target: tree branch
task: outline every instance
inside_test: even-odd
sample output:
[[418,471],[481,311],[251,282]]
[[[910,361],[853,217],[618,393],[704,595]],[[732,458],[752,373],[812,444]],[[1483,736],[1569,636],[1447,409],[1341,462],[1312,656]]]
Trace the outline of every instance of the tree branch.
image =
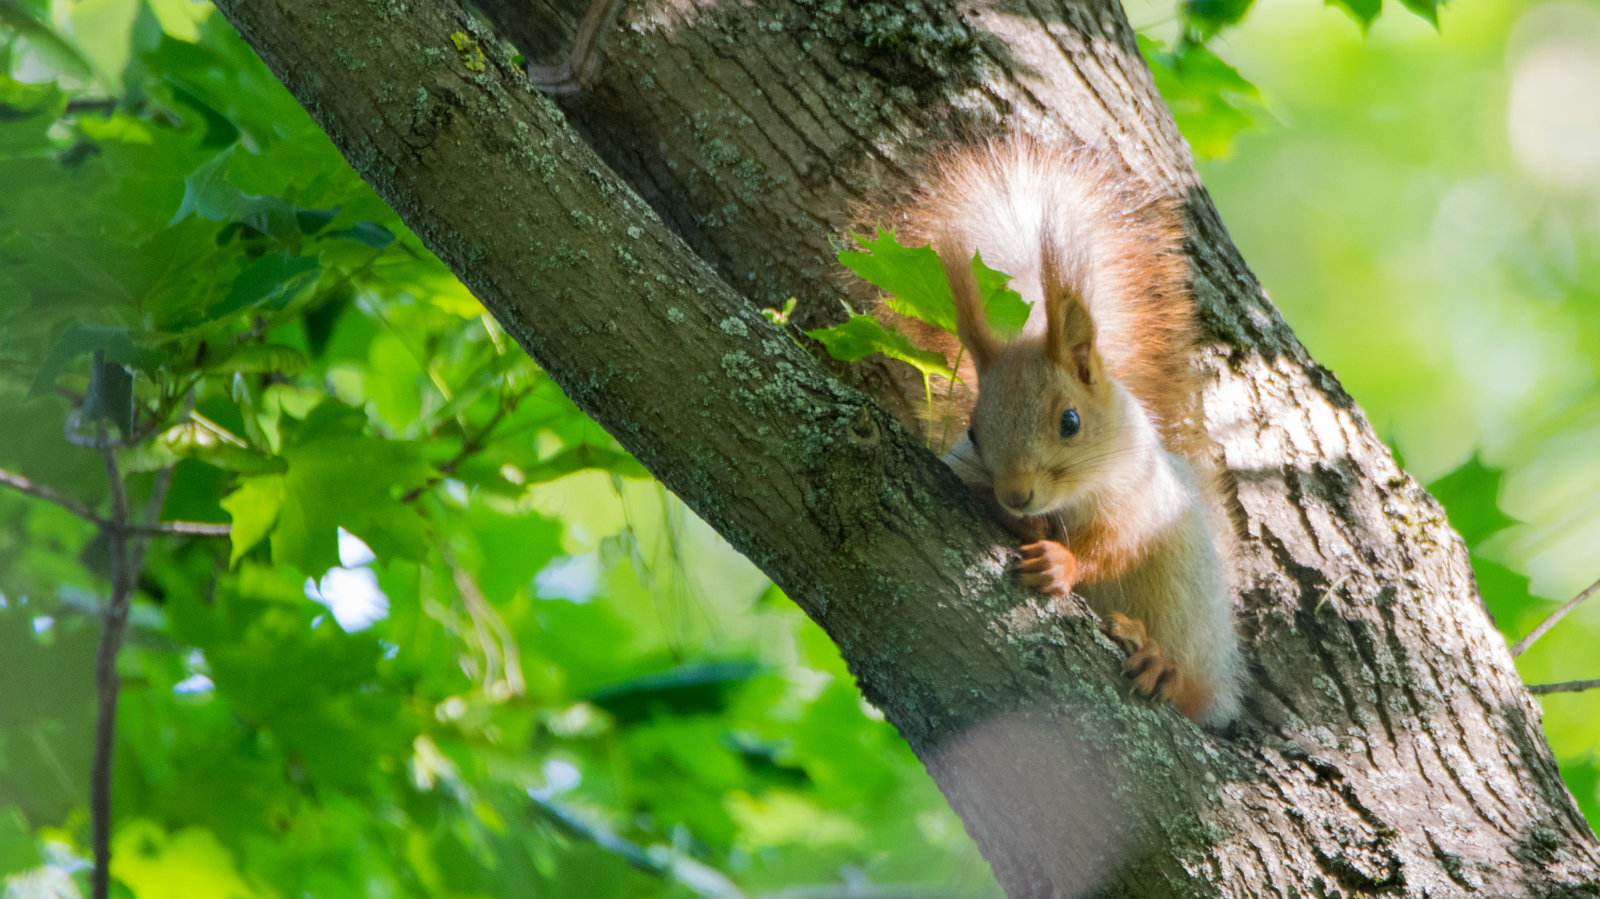
[[[102,528],[110,527],[113,522],[96,514],[91,507],[47,486],[33,481],[18,474],[0,468],[0,483],[11,487],[26,495],[50,502]],[[183,521],[170,521],[135,525],[130,523],[124,530],[130,534],[144,536],[190,536],[227,537],[231,535],[231,525],[227,524]]]
[[135,535],[146,536],[199,536],[225,538],[231,536],[231,524],[181,521],[169,521],[152,524],[129,526],[128,532]]
[[0,484],[4,484],[26,495],[52,503],[92,523],[102,526],[106,525],[106,520],[98,516],[91,507],[52,488],[33,481],[19,474],[0,469]]
[[[1560,782],[1530,698],[1475,597],[1465,551],[1435,502],[1399,469],[1337,381],[1305,354],[1233,247],[1154,88],[1119,6],[1104,0],[1013,6],[929,1],[917,7],[935,40],[890,45],[854,4],[683,4],[631,1],[595,86],[572,110],[612,162],[609,169],[452,2],[375,5],[356,0],[219,0],[218,5],[369,182],[581,408],[768,575],[833,638],[862,688],[922,759],[1013,897],[1110,891],[1141,896],[1458,894],[1526,896],[1578,891],[1600,875],[1600,850]],[[1204,735],[1169,710],[1128,699],[1117,661],[1080,606],[1052,603],[1010,585],[1005,535],[975,510],[954,476],[863,395],[829,378],[715,274],[720,271],[760,302],[838,300],[830,240],[844,236],[844,210],[871,190],[899,185],[956,110],[972,110],[1048,141],[1079,140],[1107,148],[1156,189],[1186,205],[1193,282],[1207,338],[1196,359],[1211,378],[1201,411],[1232,507],[1235,579],[1255,665],[1247,718],[1226,735]],[[386,47],[351,66],[350,48]],[[717,268],[689,252],[663,215]],[[649,209],[617,172],[656,199]]]
[[[116,662],[126,633],[132,599],[138,581],[149,536],[137,536],[136,531],[152,531],[170,485],[173,469],[163,469],[157,473],[144,513],[145,525],[135,526],[130,521],[126,485],[118,465],[114,445],[106,444],[102,449],[112,496],[112,519],[104,526],[110,541],[112,593],[102,615],[102,633],[96,656],[96,683],[97,707],[90,798],[94,867],[91,877],[92,899],[107,899],[109,892],[110,840],[112,818],[111,793],[117,703],[121,684]],[[105,443],[103,426],[99,438]]]
[[[1600,590],[1600,580],[1597,580],[1557,610],[1537,626],[1527,635],[1510,648],[1512,657],[1520,656],[1563,618],[1585,600]],[[1541,692],[1531,686],[1530,692]]]
[[1534,695],[1544,695],[1565,692],[1578,692],[1600,688],[1600,679],[1592,679],[1546,684],[1540,684],[1528,685],[1527,690]]
[[97,648],[95,672],[97,706],[90,788],[90,806],[94,868],[91,874],[91,899],[107,899],[109,892],[112,760],[115,734],[116,707],[120,683],[116,662],[128,620],[128,608],[138,576],[131,563],[128,529],[129,523],[126,487],[117,463],[115,449],[106,443],[103,425],[98,431],[112,499],[112,517],[105,527],[109,537],[112,590],[102,615],[102,634]]

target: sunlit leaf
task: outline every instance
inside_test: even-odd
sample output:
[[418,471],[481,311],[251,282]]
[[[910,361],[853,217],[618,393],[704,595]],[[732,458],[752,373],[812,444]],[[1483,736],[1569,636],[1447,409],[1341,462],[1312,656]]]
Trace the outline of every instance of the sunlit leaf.
[[18,808],[0,808],[0,878],[36,867],[43,862],[37,842]]
[[78,47],[47,24],[44,17],[31,14],[24,5],[16,0],[0,0],[0,21],[26,40],[42,58],[64,73],[83,80],[91,80],[95,74],[93,67]]
[[1342,9],[1354,19],[1364,33],[1369,29],[1371,24],[1382,11],[1382,0],[1326,0],[1327,5]]
[[[270,534],[274,560],[293,564],[314,578],[339,563],[337,531],[340,526],[364,540],[381,558],[419,558],[425,549],[423,521],[414,509],[402,504],[399,493],[425,485],[435,473],[413,446],[400,441],[371,437],[362,433],[366,417],[330,399],[319,405],[286,443],[281,454],[289,466],[285,474],[277,477],[283,498]],[[225,501],[225,506],[232,513],[238,506]]]
[[221,501],[220,506],[229,513],[232,519],[230,536],[232,547],[229,563],[236,566],[242,556],[272,532],[287,495],[285,477],[280,474],[241,479],[238,489]]
[[585,443],[563,451],[523,471],[524,483],[541,483],[551,481],[580,470],[597,469],[632,478],[650,478],[649,472],[630,455],[606,448]]
[[925,321],[952,333],[956,331],[953,295],[937,253],[929,246],[910,248],[900,245],[894,232],[880,227],[876,240],[857,234],[857,239],[866,251],[841,251],[838,260],[862,278],[891,295],[890,305],[897,313]]
[[870,315],[856,314],[840,325],[806,332],[808,336],[821,342],[831,355],[843,361],[852,362],[880,353],[909,364],[924,374],[939,374],[945,377],[953,377],[953,373],[942,353],[917,349],[906,336]]
[[1405,7],[1420,17],[1426,20],[1437,29],[1439,27],[1438,12],[1441,0],[1400,0]]
[[1257,88],[1202,43],[1183,38],[1169,51],[1164,42],[1141,34],[1137,38],[1140,49],[1151,69],[1156,85],[1184,136],[1198,156],[1205,158],[1221,158],[1228,155],[1234,137],[1242,130],[1258,127],[1258,119],[1265,120],[1268,116]]
[[1012,279],[1010,275],[991,269],[982,261],[981,254],[975,254],[971,266],[987,321],[991,328],[1002,336],[1011,335],[1021,331],[1030,313],[1031,305],[1023,300],[1019,294],[1007,286]]
[[[66,108],[69,97],[53,84],[33,85],[14,80],[0,73],[0,158],[42,156],[57,147],[49,132]],[[0,12],[5,9],[4,0],[0,0]]]
[[240,875],[229,851],[207,830],[195,827],[185,828],[169,835],[158,825],[148,820],[136,819],[125,823],[114,837],[112,875],[128,886],[139,899],[265,899],[265,895],[252,888]]
[[304,369],[308,363],[304,355],[292,347],[279,344],[250,344],[238,348],[215,363],[207,365],[208,370],[219,372],[259,373],[274,372],[285,375],[293,375]]

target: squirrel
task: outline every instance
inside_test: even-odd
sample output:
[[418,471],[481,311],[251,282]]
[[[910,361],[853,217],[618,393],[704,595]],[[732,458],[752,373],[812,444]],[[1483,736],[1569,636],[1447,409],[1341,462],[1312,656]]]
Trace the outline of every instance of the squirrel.
[[[1020,136],[945,151],[934,158],[920,188],[890,213],[906,246],[933,244],[954,295],[959,339],[978,385],[965,432],[943,457],[981,503],[1025,543],[1018,572],[1022,584],[1065,596],[1075,589],[1104,620],[1109,634],[1129,654],[1123,666],[1138,693],[1169,702],[1200,726],[1223,727],[1239,715],[1244,672],[1219,543],[1223,537],[1213,488],[1185,455],[1198,458],[1197,428],[1192,422],[1199,386],[1189,358],[1198,331],[1181,248],[1183,229],[1179,209],[1117,164],[1084,145],[1052,150]],[[991,268],[1013,275],[1012,287],[1034,303],[1020,337],[1006,344],[990,332],[970,265],[976,251]]]

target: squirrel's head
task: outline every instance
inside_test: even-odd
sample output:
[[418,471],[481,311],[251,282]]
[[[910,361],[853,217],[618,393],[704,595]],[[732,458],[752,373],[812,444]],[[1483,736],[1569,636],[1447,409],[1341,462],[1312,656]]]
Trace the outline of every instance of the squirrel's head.
[[1044,333],[1002,344],[989,329],[969,264],[970,253],[943,240],[938,248],[955,298],[959,338],[971,357],[978,375],[978,395],[971,415],[968,435],[979,458],[992,475],[996,497],[1009,512],[1024,517],[1050,513],[1078,503],[1117,459],[1126,414],[1119,414],[1117,390],[1096,347],[1094,322],[1082,298],[1062,281],[1060,263],[1048,253],[1040,262],[1047,325]]

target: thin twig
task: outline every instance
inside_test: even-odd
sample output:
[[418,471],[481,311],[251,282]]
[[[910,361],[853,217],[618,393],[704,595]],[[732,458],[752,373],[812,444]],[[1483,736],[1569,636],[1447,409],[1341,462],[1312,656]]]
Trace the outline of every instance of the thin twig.
[[130,534],[142,536],[201,536],[225,538],[231,536],[231,525],[223,523],[211,523],[184,521],[171,521],[157,524],[132,526],[127,529]]
[[[116,664],[128,623],[130,606],[150,536],[135,536],[134,527],[150,528],[158,518],[173,476],[170,467],[157,473],[144,514],[144,526],[135,526],[130,523],[126,487],[116,460],[116,450],[109,446],[103,449],[112,500],[112,520],[104,526],[109,537],[113,592],[103,614],[102,633],[96,656],[97,709],[90,796],[94,869],[91,876],[92,899],[107,899],[109,892],[112,760],[120,679]],[[104,426],[98,429],[104,441]]]
[[602,825],[592,824],[555,799],[545,790],[529,790],[528,795],[543,818],[568,836],[591,842],[600,848],[621,857],[637,870],[664,880],[672,880],[704,899],[745,899],[744,893],[721,872],[689,857],[675,852],[652,851],[621,837]]
[[1531,694],[1538,695],[1566,692],[1579,692],[1591,689],[1600,688],[1600,679],[1591,679],[1548,684],[1527,685],[1527,689]]
[[[26,477],[0,468],[0,482],[26,495],[52,503],[102,528],[110,528],[114,521],[99,516],[87,505]],[[150,524],[128,525],[125,529],[128,534],[142,536],[190,536],[227,537],[231,535],[231,526],[227,524],[181,521],[171,521]]]
[[1597,580],[1564,605],[1542,622],[1530,633],[1511,647],[1511,654],[1515,657],[1522,654],[1573,609],[1600,589],[1600,580]]
[[108,116],[115,111],[118,101],[114,98],[76,98],[67,104],[66,113],[70,115],[88,112],[98,112]]
[[[128,606],[136,576],[130,568],[126,487],[117,464],[115,450],[107,445],[103,450],[112,501],[112,519],[107,526],[110,548],[112,591],[103,613],[102,632],[96,655],[96,684],[97,708],[90,790],[90,802],[94,867],[91,876],[91,899],[107,899],[109,892],[111,786],[111,770],[117,698],[121,683],[115,662],[127,624]],[[98,428],[100,442],[105,443],[105,428]]]
[[50,502],[70,512],[95,524],[104,525],[106,521],[101,518],[87,505],[47,486],[35,482],[19,474],[0,469],[0,482],[26,495]]
[[[442,475],[447,477],[454,474],[459,465],[469,457],[482,449],[494,430],[519,403],[526,396],[526,392],[508,398],[502,395],[495,415],[476,435],[467,436],[463,427],[463,444],[458,453],[438,468]],[[444,479],[444,477],[431,479],[421,486],[412,489],[402,496],[401,501],[409,504]]]

